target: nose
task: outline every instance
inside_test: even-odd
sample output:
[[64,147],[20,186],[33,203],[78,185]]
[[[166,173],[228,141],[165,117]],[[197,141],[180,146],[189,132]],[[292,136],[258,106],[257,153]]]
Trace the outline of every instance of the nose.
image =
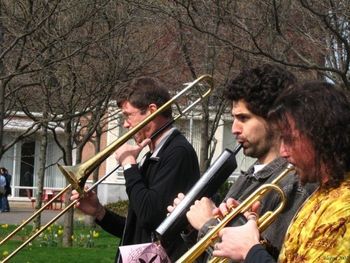
[[130,127],[130,123],[125,119],[123,123],[123,127],[127,129],[131,128]]
[[239,124],[239,120],[238,122],[237,119],[234,119],[233,121],[231,130],[232,134],[236,136],[241,134],[242,132],[242,125]]
[[290,157],[290,153],[289,148],[282,140],[280,147],[280,156],[286,158]]

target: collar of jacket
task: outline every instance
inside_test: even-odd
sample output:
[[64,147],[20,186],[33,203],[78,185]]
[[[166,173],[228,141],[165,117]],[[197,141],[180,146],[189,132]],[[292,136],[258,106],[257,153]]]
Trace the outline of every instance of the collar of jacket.
[[281,157],[278,157],[268,164],[262,169],[258,172],[254,174],[253,175],[254,169],[254,165],[259,163],[257,162],[256,162],[252,165],[250,167],[247,171],[241,171],[242,175],[249,177],[253,177],[258,180],[265,180],[278,171],[282,171],[287,165],[288,164],[287,160]]

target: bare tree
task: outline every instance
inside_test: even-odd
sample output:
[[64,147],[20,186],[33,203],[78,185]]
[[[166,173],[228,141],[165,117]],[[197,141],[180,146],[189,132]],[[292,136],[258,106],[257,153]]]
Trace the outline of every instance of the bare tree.
[[[320,78],[327,78],[349,88],[349,6],[347,0],[317,1],[291,1],[287,0],[281,1],[272,0],[268,1],[219,1],[204,1],[175,1],[183,13],[187,15],[189,19],[184,22],[202,33],[212,35],[230,48],[233,53],[241,52],[249,55],[250,59],[254,59],[260,63],[264,61],[272,61],[300,71],[305,74],[305,71],[313,72],[312,76]],[[220,28],[217,32],[209,31],[202,23],[203,19],[208,19],[215,16],[222,21]],[[214,8],[218,8],[221,12],[210,12]]]
[[[201,121],[201,134],[200,161],[201,171],[204,172],[210,164],[216,145],[215,133],[221,123],[222,115],[226,108],[226,102],[222,95],[222,87],[232,75],[240,62],[236,57],[238,56],[231,52],[227,45],[215,36],[220,33],[222,25],[221,13],[223,9],[209,2],[200,6],[189,1],[174,1],[170,3],[165,3],[161,1],[137,1],[128,1],[134,5],[153,14],[157,20],[168,28],[169,32],[175,37],[172,40],[174,48],[168,56],[175,65],[169,75],[179,83],[187,82],[190,79],[194,79],[203,74],[211,74],[215,80],[215,89],[209,101],[204,101],[198,110]],[[198,27],[206,29],[205,33],[200,31],[193,25],[191,16],[186,10],[190,6],[195,9]],[[218,5],[222,1],[216,1]]]
[[[1,105],[3,120],[15,109],[22,110],[33,120],[33,125],[25,134],[33,133],[42,126],[47,127],[49,122],[57,124],[51,129],[62,152],[63,160],[67,166],[73,163],[72,149],[77,149],[76,163],[81,161],[81,151],[99,125],[106,112],[112,93],[124,82],[139,75],[152,72],[149,64],[168,46],[157,40],[162,39],[162,32],[150,27],[145,31],[139,30],[147,17],[134,8],[120,2],[110,1],[8,1],[2,0],[1,5],[2,19],[0,24],[4,34],[1,44],[0,60],[4,66],[0,76],[2,96]],[[64,243],[70,246],[72,231],[72,213],[66,213]],[[5,147],[2,142],[2,153],[23,138],[24,134]],[[56,135],[56,127],[62,127],[63,135]],[[89,119],[88,125],[84,126],[81,122],[83,117]],[[33,113],[42,111],[46,114],[39,117]],[[17,104],[10,104],[11,100]],[[45,109],[40,105],[46,105]],[[3,123],[2,128],[7,124]]]
[[[300,79],[320,78],[327,79],[340,84],[345,88],[349,88],[349,6],[347,0],[295,1],[286,0],[278,1],[274,0],[264,1],[259,0],[245,1],[176,0],[171,2],[149,0],[130,0],[129,3],[151,13],[178,36],[173,42],[177,47],[175,51],[183,60],[178,60],[174,69],[174,75],[181,71],[180,77],[195,77],[201,72],[211,73],[215,79],[216,93],[210,103],[202,107],[203,128],[201,130],[202,144],[200,156],[202,171],[206,168],[210,162],[215,144],[214,134],[225,109],[225,104],[220,95],[221,87],[225,85],[228,79],[232,78],[243,68],[267,62],[278,63],[297,73]],[[212,119],[208,118],[208,105],[215,114]],[[216,105],[223,106],[216,109]]]

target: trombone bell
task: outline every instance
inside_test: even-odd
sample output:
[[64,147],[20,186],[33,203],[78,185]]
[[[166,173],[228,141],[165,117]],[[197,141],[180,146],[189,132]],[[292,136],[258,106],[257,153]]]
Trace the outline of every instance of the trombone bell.
[[[66,166],[58,165],[60,170],[66,178],[79,193],[83,194],[84,186],[87,179],[92,172],[107,158],[117,149],[131,138],[145,126],[163,112],[174,104],[176,105],[179,112],[169,123],[170,124],[182,116],[211,93],[213,89],[213,78],[209,75],[203,75],[192,82],[188,84],[185,88],[164,104],[162,105],[154,112],[137,125],[108,146],[103,150],[85,162],[74,166]],[[179,100],[180,102],[183,97],[187,97],[195,91],[196,99],[189,105],[185,109],[181,109]]]
[[84,186],[87,179],[89,175],[85,176],[85,175],[81,169],[79,169],[80,165],[72,166],[63,166],[59,164],[58,163],[58,167],[62,173],[68,181],[73,188],[79,192],[79,194],[83,194],[84,192]]
[[[168,123],[169,125],[182,116],[202,100],[209,96],[213,89],[213,78],[209,75],[203,75],[198,78],[189,84],[176,95],[160,107],[154,112],[132,129],[91,158],[83,163],[73,166],[63,166],[58,164],[59,169],[70,183],[70,184],[44,206],[40,209],[5,238],[0,241],[0,245],[2,245],[19,231],[40,213],[50,204],[61,195],[72,187],[78,191],[82,195],[84,195],[84,185],[89,176],[96,168],[118,148],[130,139],[145,126],[173,104],[176,104],[179,113]],[[79,200],[76,200],[69,204],[64,210],[38,231],[30,237],[20,246],[13,252],[0,262],[5,263],[17,253],[32,240],[38,236],[43,231],[57,220],[62,215],[76,204]],[[197,98],[188,105],[184,109],[180,107],[179,101],[185,97],[188,98],[192,91],[193,95]],[[111,174],[108,174],[93,185],[88,191],[96,186]],[[198,88],[203,86],[203,90]],[[151,140],[156,133],[151,136]],[[164,125],[161,129],[166,127]]]

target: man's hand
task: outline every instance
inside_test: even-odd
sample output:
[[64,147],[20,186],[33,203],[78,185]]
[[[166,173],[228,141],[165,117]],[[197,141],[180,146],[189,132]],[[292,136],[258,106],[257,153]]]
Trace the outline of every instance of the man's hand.
[[218,208],[214,209],[214,211],[213,212],[216,217],[221,218],[222,218],[228,214],[231,210],[239,205],[239,202],[236,200],[232,198],[228,198],[226,201],[226,203],[221,203]]
[[134,145],[133,145],[126,143],[119,147],[115,152],[115,158],[120,165],[131,164],[136,164],[136,160],[139,154],[144,147],[148,145],[151,141],[150,139],[144,139],[140,144]]
[[[258,215],[257,217],[257,212],[260,208],[260,202],[258,201],[251,206],[250,211],[245,212],[244,215],[247,218],[248,222],[242,226],[234,227],[226,227],[222,229],[219,233],[219,235],[221,242],[217,242],[214,247],[213,256],[230,258],[236,261],[244,261],[246,256],[249,251],[254,245],[259,243],[260,235],[257,225]],[[220,205],[216,212],[219,216],[224,216],[234,208],[238,206],[239,202],[232,198],[230,198],[224,203],[220,204]]]
[[80,195],[76,190],[73,190],[71,195],[70,200],[73,201],[81,199],[77,202],[75,206],[84,213],[88,215],[92,216],[101,221],[105,214],[105,209],[99,201],[97,196],[95,192],[93,190],[87,193],[86,192],[84,197],[80,199]]
[[[216,217],[221,218],[225,217],[231,210],[237,207],[240,203],[236,200],[232,198],[228,198],[226,201],[226,204],[225,202],[220,204],[219,206],[220,207],[213,210],[213,213]],[[249,210],[249,211],[245,213],[246,218],[250,213],[251,212],[258,213],[259,210],[261,205],[259,201],[256,201],[256,202],[252,204],[252,206]]]
[[194,204],[190,208],[190,209],[186,214],[188,220],[192,227],[198,230],[210,219],[214,217],[213,211],[216,207],[214,203],[208,198],[204,197],[199,200],[196,200]]
[[185,198],[185,195],[183,193],[179,193],[177,197],[174,199],[173,204],[168,206],[167,209],[167,210],[169,213],[168,215],[173,212],[177,205],[179,205],[181,201]]
[[248,216],[248,222],[242,226],[236,227],[227,227],[222,229],[219,233],[219,235],[221,242],[216,243],[214,246],[213,256],[218,257],[223,257],[232,259],[238,261],[243,261],[246,257],[249,251],[254,245],[259,244],[259,240],[260,236],[256,220],[256,215],[252,216]]

